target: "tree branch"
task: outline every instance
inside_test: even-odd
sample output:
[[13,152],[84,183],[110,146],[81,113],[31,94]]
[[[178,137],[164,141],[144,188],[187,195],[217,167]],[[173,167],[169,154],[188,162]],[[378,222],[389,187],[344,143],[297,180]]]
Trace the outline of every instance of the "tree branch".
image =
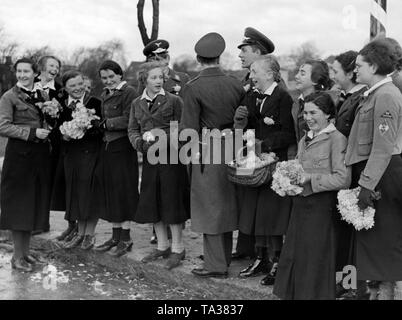
[[147,32],[144,21],[143,14],[145,0],[139,0],[137,6],[137,12],[138,26],[144,46],[146,46],[150,41],[149,36],[148,38]]
[[153,17],[152,32],[150,41],[156,40],[158,36],[159,22],[159,0],[152,0],[153,10]]

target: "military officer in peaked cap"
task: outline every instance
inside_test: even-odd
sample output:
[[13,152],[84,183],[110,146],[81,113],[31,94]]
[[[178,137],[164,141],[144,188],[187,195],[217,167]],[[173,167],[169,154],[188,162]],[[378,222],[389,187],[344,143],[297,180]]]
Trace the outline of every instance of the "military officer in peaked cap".
[[[221,159],[219,163],[214,163],[211,158],[205,163],[204,152],[209,155],[212,148],[211,144],[207,144],[206,151],[202,147],[200,164],[192,163],[191,190],[191,213],[192,229],[203,234],[204,267],[200,269],[193,269],[192,273],[201,277],[228,277],[228,267],[231,261],[232,241],[232,231],[237,230],[238,216],[235,189],[234,185],[227,179],[225,161],[225,136],[222,134],[220,139],[209,139],[208,142],[212,141],[221,143]],[[202,70],[199,75],[185,85],[183,93],[184,107],[182,112],[181,129],[191,128],[201,134],[203,128],[224,130],[228,128],[232,129],[234,113],[245,93],[241,82],[235,78],[225,74],[219,67],[219,59],[225,48],[225,41],[220,34],[212,32],[205,35],[195,44],[195,51]]]
[[[252,90],[253,85],[250,76],[250,71],[249,71],[251,64],[268,54],[272,53],[275,49],[274,43],[269,38],[259,31],[251,27],[247,27],[244,32],[244,40],[237,46],[240,50],[239,58],[240,58],[243,68],[248,69],[248,73],[243,80],[243,85],[247,93],[245,99],[242,103],[242,107],[239,108],[236,113],[236,117],[240,120],[252,116],[249,112],[257,102],[256,93]],[[255,254],[254,242],[254,236],[246,235],[239,231],[235,253],[232,254],[232,258],[237,260],[238,259],[253,258]],[[242,201],[243,188],[238,185],[239,201],[239,205],[241,205]]]
[[[158,60],[166,63],[166,67],[164,71],[165,77],[164,87],[163,85],[164,90],[173,94],[181,96],[182,89],[184,86],[190,79],[189,75],[185,73],[175,71],[169,67],[170,57],[168,50],[169,48],[169,42],[165,40],[161,39],[156,40],[152,41],[145,46],[142,53],[146,56],[147,61]],[[139,85],[138,94],[142,94],[144,88]]]

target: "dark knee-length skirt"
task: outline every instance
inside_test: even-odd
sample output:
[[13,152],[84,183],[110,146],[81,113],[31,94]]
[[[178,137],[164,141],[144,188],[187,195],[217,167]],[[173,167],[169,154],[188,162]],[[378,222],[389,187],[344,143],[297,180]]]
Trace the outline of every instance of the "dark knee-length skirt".
[[1,211],[0,224],[0,229],[22,231],[44,230],[48,225],[50,205],[51,181],[50,147],[48,142],[33,143],[17,139],[10,138],[6,147],[1,179],[0,200]]
[[69,143],[65,146],[64,165],[64,174],[66,182],[66,210],[65,219],[69,221],[94,219],[99,217],[100,214],[98,206],[98,201],[101,196],[100,191],[95,182],[95,169],[98,164],[100,148],[102,141],[96,138],[94,139],[80,140]]
[[181,164],[150,164],[144,155],[140,196],[138,208],[134,221],[138,223],[156,223],[161,221],[167,224],[179,224],[184,222],[190,218],[190,191],[188,177],[186,167]]
[[239,230],[244,233],[249,235],[264,236],[285,235],[287,230],[292,206],[292,202],[290,197],[282,197],[277,194],[270,188],[270,184],[269,184],[258,187],[243,187],[238,190],[242,193],[241,197],[239,223]]
[[110,222],[119,223],[126,221],[133,221],[135,213],[137,208],[139,196],[138,187],[138,162],[137,153],[133,148],[129,141],[128,137],[124,137],[110,142],[103,142],[100,152],[99,165],[96,170],[96,177],[97,185],[101,190],[101,196],[98,203],[100,212],[100,218]]
[[329,299],[335,299],[336,271],[336,254],[337,232],[335,220],[336,202],[337,191],[333,192],[324,192],[311,195],[307,197],[298,196],[293,198],[293,206],[289,226],[280,259],[273,293],[282,299],[292,300],[304,299],[308,300]]
[[[393,155],[389,164],[376,188],[381,194],[381,199],[375,202],[375,208],[374,227],[368,230],[355,231],[355,257],[358,280],[398,281],[402,280],[402,158],[398,155]],[[354,167],[360,167],[358,174],[365,168],[365,162],[361,165]]]

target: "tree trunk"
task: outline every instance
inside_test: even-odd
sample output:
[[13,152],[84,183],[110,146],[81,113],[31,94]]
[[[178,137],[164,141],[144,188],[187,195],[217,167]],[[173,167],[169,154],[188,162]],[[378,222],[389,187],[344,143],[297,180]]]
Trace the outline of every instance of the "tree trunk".
[[159,23],[159,0],[152,0],[153,10],[153,20],[152,27],[151,38],[148,37],[147,30],[145,24],[143,15],[145,0],[139,0],[137,4],[137,12],[138,26],[144,46],[145,46],[150,42],[157,39],[158,35]]

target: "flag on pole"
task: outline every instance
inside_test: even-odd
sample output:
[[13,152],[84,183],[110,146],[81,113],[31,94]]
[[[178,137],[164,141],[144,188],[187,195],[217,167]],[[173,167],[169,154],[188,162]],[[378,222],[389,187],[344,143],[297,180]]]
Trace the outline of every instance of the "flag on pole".
[[371,40],[375,38],[380,35],[381,35],[385,36],[386,32],[387,22],[387,0],[370,0],[371,4],[370,17],[370,38]]

